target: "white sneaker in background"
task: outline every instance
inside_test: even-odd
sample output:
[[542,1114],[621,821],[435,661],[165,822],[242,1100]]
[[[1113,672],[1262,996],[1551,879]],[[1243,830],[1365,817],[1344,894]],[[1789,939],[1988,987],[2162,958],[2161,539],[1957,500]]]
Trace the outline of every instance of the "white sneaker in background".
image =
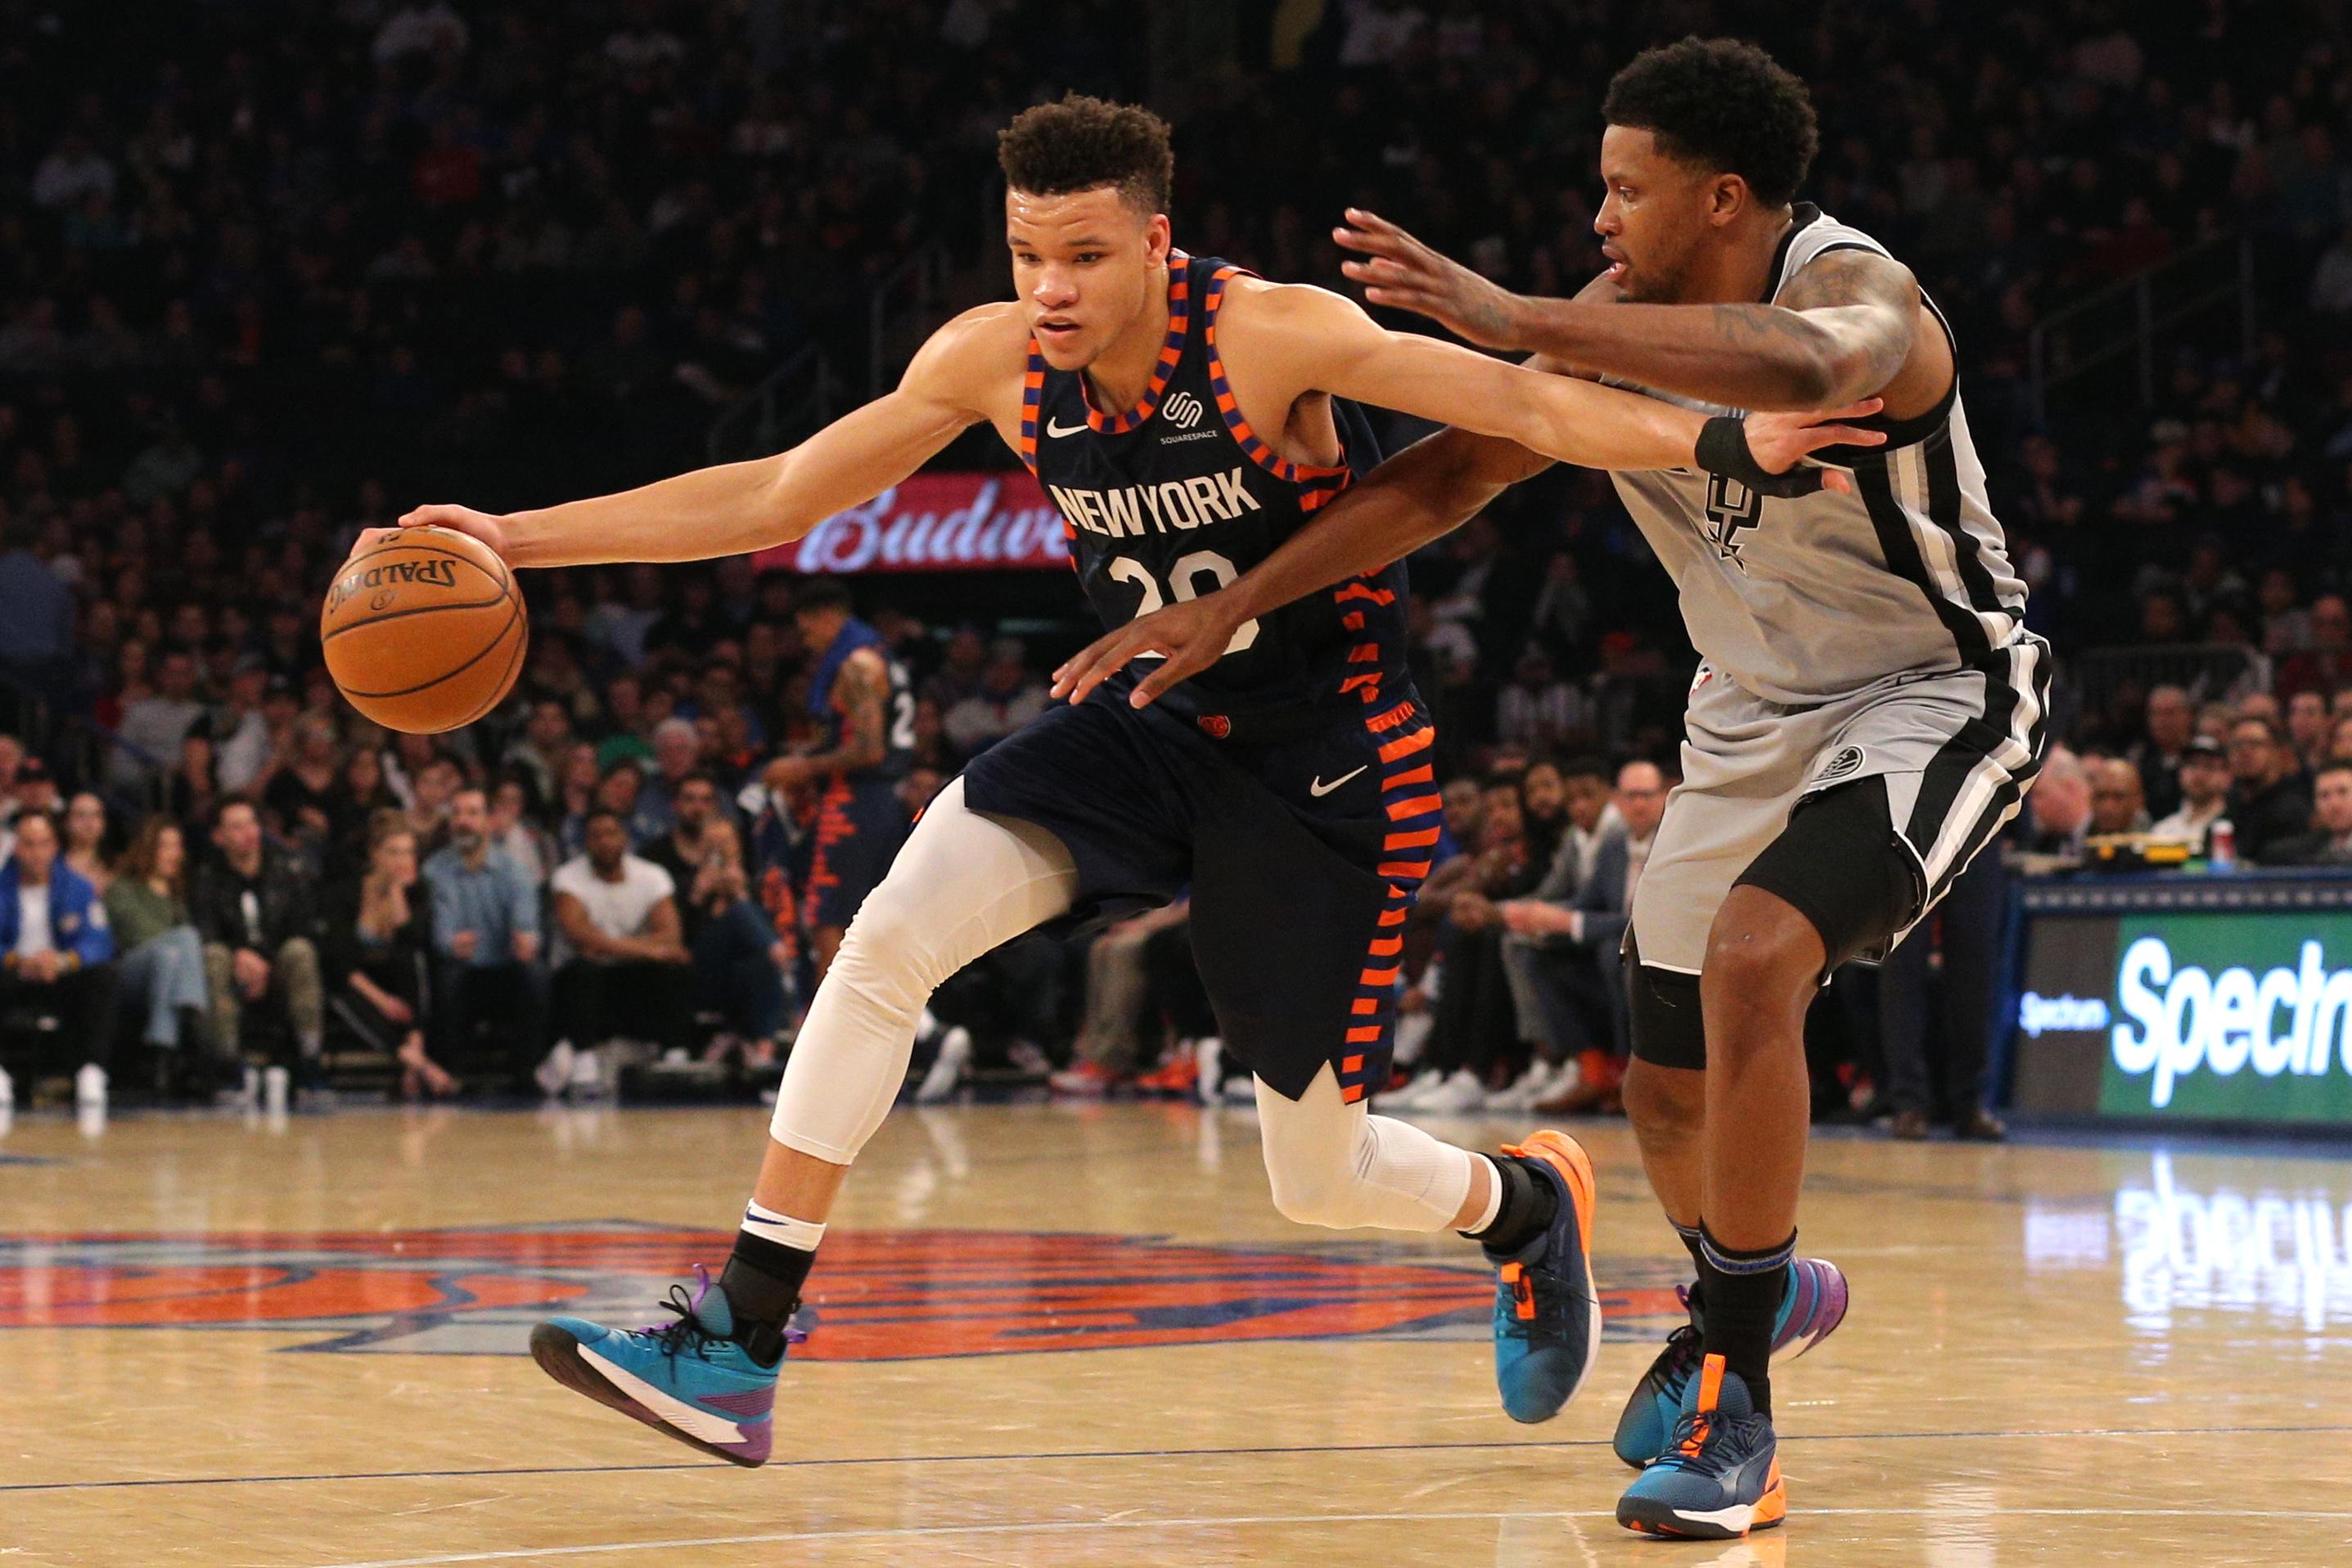
[[555,1043],[545,1058],[534,1070],[534,1079],[549,1100],[560,1097],[572,1080],[575,1058],[574,1047],[567,1038]]
[[1222,1037],[1203,1037],[1195,1043],[1195,1058],[1198,1070],[1196,1091],[1200,1102],[1205,1105],[1219,1103],[1223,1072]]
[[1525,1110],[1552,1090],[1555,1070],[1552,1065],[1538,1059],[1508,1085],[1494,1091],[1488,1096],[1486,1108],[1495,1110]]
[[1223,1101],[1227,1105],[1254,1107],[1257,1103],[1255,1077],[1244,1072],[1224,1081],[1220,1091]]
[[940,1037],[938,1055],[916,1089],[913,1102],[925,1105],[940,1103],[952,1095],[961,1081],[972,1057],[972,1040],[967,1029],[957,1026],[947,1029]]
[[12,1111],[14,1108],[14,1088],[13,1079],[5,1069],[0,1069],[0,1111]]
[[1411,1069],[1419,1060],[1428,1037],[1433,1029],[1434,1017],[1432,1012],[1425,1010],[1418,1013],[1400,1014],[1395,1023],[1392,1061],[1397,1068]]
[[108,1102],[108,1075],[103,1068],[95,1063],[86,1063],[75,1076],[77,1107],[95,1106],[103,1109]]
[[269,1116],[282,1116],[287,1112],[290,1086],[290,1071],[283,1066],[271,1065],[261,1073],[263,1108]]
[[567,1087],[573,1097],[582,1100],[593,1100],[604,1095],[607,1087],[604,1065],[599,1048],[592,1047],[586,1049],[575,1049],[569,1066]]
[[1416,1100],[1411,1109],[1427,1114],[1454,1114],[1485,1109],[1487,1092],[1478,1075],[1465,1067],[1446,1077],[1426,1094]]
[[1415,1076],[1401,1088],[1380,1097],[1380,1103],[1384,1110],[1418,1110],[1420,1101],[1443,1082],[1444,1074],[1429,1069]]

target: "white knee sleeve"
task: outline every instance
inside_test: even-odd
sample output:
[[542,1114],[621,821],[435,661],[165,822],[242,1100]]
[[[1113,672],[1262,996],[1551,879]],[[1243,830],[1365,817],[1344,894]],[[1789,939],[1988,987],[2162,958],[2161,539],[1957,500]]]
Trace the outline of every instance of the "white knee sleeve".
[[1407,1122],[1370,1114],[1364,1104],[1344,1102],[1332,1068],[1327,1064],[1298,1101],[1290,1101],[1259,1080],[1256,1087],[1265,1158],[1276,1205],[1288,1219],[1334,1228],[1372,1227],[1424,1232],[1446,1229],[1458,1215],[1470,1190],[1475,1155],[1437,1140]]
[[964,805],[961,779],[943,788],[852,921],[791,1052],[771,1123],[775,1141],[827,1163],[847,1165],[879,1126],[904,1080],[920,1012],[937,985],[993,947],[1069,910],[1078,877],[1066,848],[1043,828],[982,816]]

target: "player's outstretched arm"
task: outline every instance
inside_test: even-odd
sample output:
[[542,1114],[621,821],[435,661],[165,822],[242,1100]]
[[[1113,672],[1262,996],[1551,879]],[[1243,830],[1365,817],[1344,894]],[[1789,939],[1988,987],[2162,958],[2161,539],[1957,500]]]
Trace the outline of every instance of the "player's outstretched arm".
[[1383,330],[1351,300],[1312,287],[1258,285],[1227,300],[1220,328],[1230,362],[1248,364],[1253,384],[1285,406],[1309,393],[1328,393],[1506,439],[1551,459],[1609,470],[1707,468],[1768,494],[1801,494],[1821,488],[1822,469],[1793,471],[1801,458],[1825,447],[1873,439],[1858,428],[1809,422],[1771,430],[1779,444],[1770,450],[1756,446],[1736,420],[1716,421],[1654,398],[1509,363],[1433,338]]
[[[1439,431],[1384,461],[1255,567],[1223,588],[1144,616],[1102,637],[1055,671],[1052,695],[1076,702],[1138,657],[1156,652],[1163,661],[1139,680],[1129,700],[1139,709],[1217,661],[1242,624],[1347,578],[1376,572],[1466,522],[1510,486],[1550,466],[1550,460],[1507,440],[1459,429]],[[1869,399],[1822,415],[1750,415],[1743,430],[1753,451],[1794,462],[1802,444],[1829,430],[1873,446],[1885,437],[1829,422],[1877,413],[1879,401]],[[1540,358],[1528,363],[1530,371],[1565,374],[1565,367]],[[1825,486],[1845,491],[1852,481],[1833,471],[1822,475]]]
[[[897,389],[829,425],[798,446],[774,457],[702,468],[624,492],[502,516],[445,504],[419,507],[400,519],[401,526],[438,525],[474,534],[516,567],[543,567],[621,562],[682,562],[743,553],[797,539],[824,518],[868,500],[908,476],[968,426],[982,419],[992,381],[1015,384],[1018,361],[1007,357],[1010,326],[1018,326],[1017,306],[1000,304],[978,308],[949,322],[919,351]],[[365,547],[384,531],[371,531],[360,542]]]
[[1510,293],[1374,214],[1351,208],[1335,237],[1368,258],[1343,263],[1346,274],[1365,285],[1369,301],[1426,314],[1471,342],[1496,349],[1538,351],[1593,373],[1617,376],[1656,389],[1751,409],[1804,409],[1845,403],[1885,389],[1909,358],[1916,337],[1922,295],[1910,270],[1886,256],[1859,249],[1827,252],[1800,271],[1777,304],[1643,305],[1529,298]]

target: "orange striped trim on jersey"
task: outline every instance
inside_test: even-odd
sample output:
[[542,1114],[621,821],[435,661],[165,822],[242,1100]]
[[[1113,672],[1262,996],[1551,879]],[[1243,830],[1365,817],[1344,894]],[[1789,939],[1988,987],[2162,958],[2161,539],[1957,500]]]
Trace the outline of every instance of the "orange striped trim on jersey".
[[[1344,1102],[1356,1103],[1385,1084],[1370,1080],[1372,1073],[1388,1071],[1403,946],[1402,929],[1431,861],[1413,853],[1434,850],[1442,832],[1442,797],[1430,787],[1433,765],[1415,759],[1434,742],[1434,727],[1425,727],[1381,744],[1378,753],[1384,767],[1403,761],[1407,765],[1386,773],[1381,781],[1389,828],[1382,840],[1382,854],[1402,858],[1382,860],[1375,870],[1390,883],[1365,954],[1339,1053],[1339,1079]],[[1421,715],[1410,699],[1366,720],[1367,731],[1376,737],[1391,731]]]
[[1226,285],[1233,277],[1246,275],[1241,268],[1219,268],[1207,285],[1203,308],[1204,330],[1210,375],[1217,406],[1230,432],[1252,461],[1273,475],[1300,487],[1299,504],[1302,511],[1315,511],[1347,489],[1353,479],[1352,470],[1344,464],[1334,467],[1298,464],[1282,457],[1258,436],[1240,410],[1217,347],[1217,323]]
[[[1038,342],[1033,333],[1028,342],[1026,369],[1024,374],[1018,454],[1033,475],[1036,472],[1042,395],[1046,368]],[[1075,538],[1075,530],[1065,519],[1066,537]]]
[[1153,416],[1181,358],[1188,335],[1191,316],[1189,256],[1171,247],[1168,259],[1170,279],[1167,294],[1169,327],[1151,377],[1142,396],[1131,409],[1116,416],[1107,415],[1096,407],[1090,387],[1082,374],[1078,383],[1087,405],[1088,426],[1098,435],[1121,435],[1138,428]]

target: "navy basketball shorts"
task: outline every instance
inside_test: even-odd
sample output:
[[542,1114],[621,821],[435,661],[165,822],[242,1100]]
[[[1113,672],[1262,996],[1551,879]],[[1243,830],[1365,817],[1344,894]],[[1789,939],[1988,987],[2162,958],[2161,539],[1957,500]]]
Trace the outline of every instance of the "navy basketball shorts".
[[1442,807],[1432,761],[1435,730],[1415,700],[1385,701],[1360,714],[1333,705],[1331,721],[1274,739],[1214,738],[1197,721],[1158,705],[1138,711],[1128,706],[1126,682],[1115,682],[1076,706],[1058,706],[973,761],[965,773],[965,804],[981,813],[1030,822],[1053,833],[1070,852],[1080,874],[1076,903],[1063,928],[1082,930],[1191,892],[1193,952],[1227,1050],[1284,1097],[1297,1100],[1328,1062],[1350,1103],[1384,1085],[1389,1072],[1403,924],[1438,841]]
[[807,884],[806,923],[811,930],[845,929],[869,893],[881,882],[908,831],[908,813],[893,781],[872,779],[854,781],[836,779],[827,786],[820,801]]

